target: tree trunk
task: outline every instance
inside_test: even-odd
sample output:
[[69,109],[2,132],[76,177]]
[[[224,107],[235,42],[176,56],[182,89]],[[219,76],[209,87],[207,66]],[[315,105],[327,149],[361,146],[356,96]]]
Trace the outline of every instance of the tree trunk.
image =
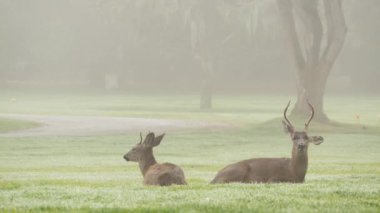
[[209,80],[204,80],[202,83],[201,93],[200,100],[200,109],[211,109],[212,107],[212,89],[211,82],[207,81]]
[[[289,49],[294,57],[295,66],[297,70],[297,103],[291,114],[304,115],[309,116],[309,108],[306,99],[314,106],[315,114],[315,119],[324,122],[330,121],[324,113],[324,104],[323,99],[328,76],[344,44],[347,28],[346,30],[345,20],[342,8],[342,0],[305,1],[285,0],[277,0],[280,14],[285,27],[286,34],[289,42]],[[323,22],[325,22],[325,30],[323,30]],[[323,14],[318,10],[323,9]]]
[[323,72],[319,72],[319,70],[313,70],[307,74],[309,75],[304,78],[299,80],[297,88],[297,101],[293,110],[292,109],[292,114],[297,115],[308,117],[310,116],[310,110],[307,101],[311,103],[315,111],[314,119],[321,122],[328,122],[329,120],[324,111],[324,97],[325,89],[327,81],[327,76],[323,76]]
[[201,68],[204,75],[202,76],[204,76],[202,81],[200,99],[200,109],[211,109],[212,107],[213,86],[213,67],[211,62],[201,62]]

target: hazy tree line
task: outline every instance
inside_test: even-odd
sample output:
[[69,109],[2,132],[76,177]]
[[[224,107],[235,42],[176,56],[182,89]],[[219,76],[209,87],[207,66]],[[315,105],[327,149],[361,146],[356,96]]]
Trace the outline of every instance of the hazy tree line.
[[323,96],[328,78],[330,88],[342,91],[346,90],[379,91],[379,30],[380,3],[376,0],[214,0],[207,1],[197,0],[70,0],[62,1],[40,0],[0,0],[0,81],[4,84],[24,84],[79,85],[88,87],[103,88],[107,82],[113,82],[120,90],[149,90],[154,89],[199,91],[201,95],[201,107],[210,108],[212,103],[212,92],[217,91],[238,91],[257,92],[270,91],[286,91],[297,88],[298,101],[295,111],[303,114],[305,107],[305,97],[310,96],[317,106],[320,119],[326,119],[323,113]]

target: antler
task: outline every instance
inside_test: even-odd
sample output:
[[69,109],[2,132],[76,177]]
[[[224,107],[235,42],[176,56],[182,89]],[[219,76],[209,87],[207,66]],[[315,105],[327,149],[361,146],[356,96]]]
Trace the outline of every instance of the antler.
[[286,115],[288,108],[290,105],[291,101],[290,99],[284,111],[284,118],[288,124],[289,125],[293,128],[293,126],[289,120],[288,119]]
[[140,145],[142,142],[143,138],[142,137],[142,133],[140,131]]
[[310,103],[308,99],[306,99],[308,105],[311,111],[311,116],[307,123],[305,123],[305,130],[307,130],[310,123],[314,116],[314,109],[312,105]]

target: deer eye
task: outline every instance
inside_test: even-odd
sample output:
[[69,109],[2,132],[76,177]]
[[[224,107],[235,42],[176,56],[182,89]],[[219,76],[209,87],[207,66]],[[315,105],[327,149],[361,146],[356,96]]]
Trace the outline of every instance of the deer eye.
[[298,140],[299,138],[299,136],[295,136],[294,135],[293,140]]

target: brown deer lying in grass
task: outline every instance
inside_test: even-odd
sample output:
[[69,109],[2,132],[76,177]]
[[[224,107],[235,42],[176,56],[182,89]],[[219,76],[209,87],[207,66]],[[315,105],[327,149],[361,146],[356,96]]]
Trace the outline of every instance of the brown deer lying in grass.
[[315,136],[309,137],[306,131],[314,115],[314,111],[313,107],[309,102],[308,104],[311,110],[311,117],[305,125],[305,131],[295,131],[295,129],[285,115],[290,104],[290,100],[284,111],[284,117],[285,121],[282,122],[285,130],[290,136],[293,143],[292,154],[292,158],[259,158],[246,160],[229,165],[219,171],[215,178],[211,182],[212,184],[219,183],[239,182],[248,183],[286,182],[301,183],[303,182],[307,171],[308,163],[308,146],[310,142],[316,145],[322,144],[323,140],[322,136]]
[[153,185],[168,186],[173,184],[182,185],[186,185],[184,173],[180,167],[174,164],[169,163],[165,163],[161,164],[157,163],[153,154],[153,147],[158,146],[163,138],[165,134],[155,137],[154,133],[149,133],[143,143],[141,132],[140,135],[140,142],[131,149],[128,153],[123,156],[126,161],[131,161],[138,162],[141,171],[144,177],[144,185]]

